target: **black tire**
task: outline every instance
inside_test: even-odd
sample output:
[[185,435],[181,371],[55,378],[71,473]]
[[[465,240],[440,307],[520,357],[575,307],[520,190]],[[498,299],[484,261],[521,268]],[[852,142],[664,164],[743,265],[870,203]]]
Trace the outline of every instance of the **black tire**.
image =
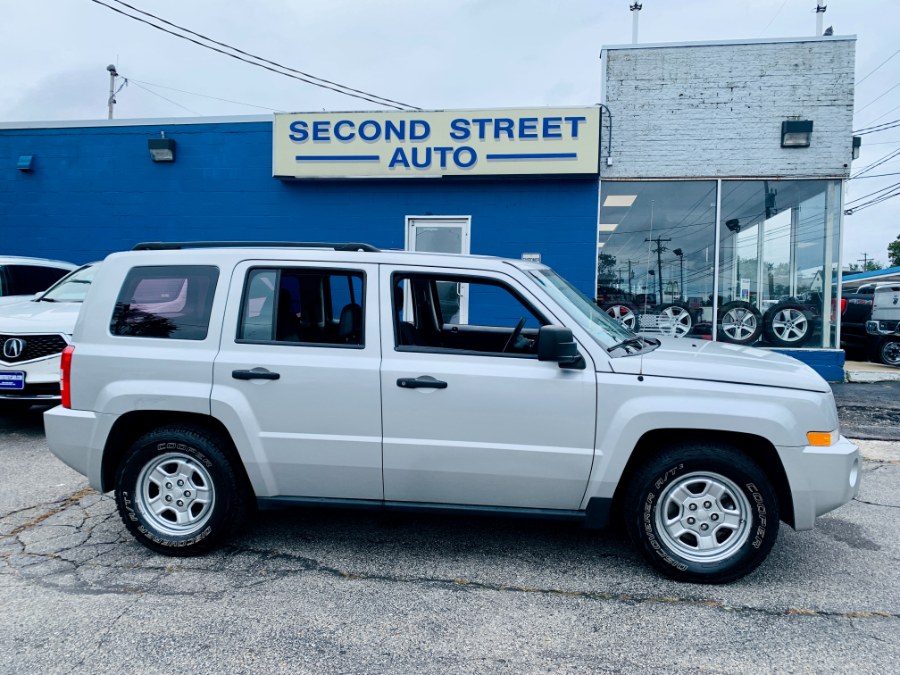
[[188,556],[206,552],[226,539],[241,522],[247,510],[248,493],[230,458],[225,440],[203,429],[179,425],[162,427],[145,434],[132,445],[117,473],[115,485],[115,498],[119,513],[128,530],[140,543],[157,552],[173,556]]
[[678,302],[664,304],[658,308],[659,322],[658,324],[660,332],[675,337],[683,337],[688,335],[692,332],[695,322],[694,316],[686,304]]
[[742,301],[735,301],[726,304],[719,308],[718,317],[718,340],[724,342],[743,345],[752,344],[759,339],[763,327],[762,316],[758,309],[748,302]]
[[799,347],[807,343],[815,331],[815,315],[806,306],[795,302],[786,301],[777,304],[769,309],[764,316],[764,330],[767,342],[780,347]]
[[601,308],[610,316],[626,327],[635,332],[639,330],[639,316],[637,308],[631,303],[619,301],[612,301],[601,304]]
[[[699,443],[671,447],[642,465],[630,478],[623,502],[626,528],[632,540],[645,558],[662,574],[679,581],[702,583],[727,583],[743,577],[761,564],[777,539],[779,527],[779,507],[775,493],[763,470],[744,454],[731,447]],[[669,529],[664,528],[668,516]],[[704,485],[712,494],[704,492]]]
[[894,366],[900,366],[900,337],[896,336],[888,336],[880,339],[877,348],[876,353],[878,361],[885,365]]

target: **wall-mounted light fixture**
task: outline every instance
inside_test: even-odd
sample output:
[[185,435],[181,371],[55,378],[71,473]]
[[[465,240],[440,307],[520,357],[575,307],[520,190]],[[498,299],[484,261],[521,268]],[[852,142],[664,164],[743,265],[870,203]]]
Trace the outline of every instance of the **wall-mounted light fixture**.
[[17,168],[18,170],[24,172],[29,172],[33,170],[34,155],[23,155],[18,157]]
[[161,132],[159,139],[148,139],[148,147],[151,157],[154,162],[175,162],[175,150],[176,144],[174,139],[166,138],[164,132]]
[[852,136],[852,159],[854,160],[858,159],[860,153],[861,145],[862,141],[861,136]]
[[782,122],[781,147],[786,148],[792,148],[809,147],[813,128],[813,121],[809,120],[788,120]]

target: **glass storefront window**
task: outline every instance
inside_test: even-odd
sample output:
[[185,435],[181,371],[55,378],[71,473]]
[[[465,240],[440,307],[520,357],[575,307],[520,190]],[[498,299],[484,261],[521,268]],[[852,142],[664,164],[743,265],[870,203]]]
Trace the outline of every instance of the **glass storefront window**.
[[723,342],[775,347],[835,347],[831,306],[835,293],[840,220],[840,182],[823,180],[756,181],[723,181],[720,231],[718,328],[716,337]]
[[715,245],[716,181],[601,181],[598,238],[598,260],[597,303],[612,316],[635,331],[680,336],[708,336],[712,334]]

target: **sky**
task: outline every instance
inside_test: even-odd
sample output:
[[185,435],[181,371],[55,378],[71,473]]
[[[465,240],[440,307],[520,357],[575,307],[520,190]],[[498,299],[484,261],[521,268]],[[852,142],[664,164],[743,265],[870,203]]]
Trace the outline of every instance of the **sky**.
[[[631,42],[632,19],[628,0],[257,0],[246,2],[214,0],[127,0],[128,4],[225,43],[310,74],[424,109],[588,105],[600,102],[600,47]],[[274,111],[371,110],[379,106],[281,76],[191,44],[127,18],[91,0],[32,0],[3,3],[0,43],[3,85],[0,89],[0,122],[106,118],[109,81],[106,65],[113,64],[130,83],[117,94],[116,119],[269,114]],[[815,31],[815,0],[642,0],[640,43],[811,36]],[[895,0],[828,0],[824,21],[838,35],[857,35],[854,130],[900,119],[900,4]],[[844,264],[867,257],[886,264],[888,243],[900,236],[900,196],[844,218]],[[900,153],[847,185],[845,203],[900,182]],[[854,173],[900,149],[900,126],[891,130],[864,135],[861,156],[852,164]],[[101,0],[122,9],[114,0]]]

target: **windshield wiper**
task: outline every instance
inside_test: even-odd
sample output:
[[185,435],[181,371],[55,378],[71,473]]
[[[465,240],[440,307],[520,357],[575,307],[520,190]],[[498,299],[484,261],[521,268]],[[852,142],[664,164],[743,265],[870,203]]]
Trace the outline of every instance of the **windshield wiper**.
[[610,353],[615,350],[623,347],[632,346],[636,345],[639,349],[643,348],[645,343],[643,339],[639,336],[635,336],[626,339],[606,349],[608,353]]
[[37,299],[34,301],[41,302],[56,302],[56,300],[51,298],[46,297],[42,297]]

